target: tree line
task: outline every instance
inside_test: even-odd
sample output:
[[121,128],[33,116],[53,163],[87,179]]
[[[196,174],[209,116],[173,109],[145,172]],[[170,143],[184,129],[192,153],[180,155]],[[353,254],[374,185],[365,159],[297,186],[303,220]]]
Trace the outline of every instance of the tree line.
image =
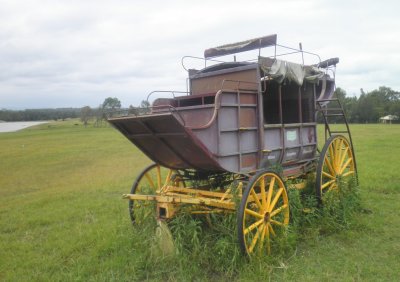
[[13,121],[36,121],[59,120],[63,120],[73,118],[80,118],[85,126],[89,123],[90,120],[93,120],[95,126],[101,126],[107,117],[116,114],[138,114],[146,112],[150,104],[146,101],[142,101],[138,107],[131,106],[128,108],[122,108],[120,100],[117,98],[109,97],[104,100],[104,102],[97,107],[92,108],[89,106],[85,106],[81,108],[66,108],[44,109],[34,109],[18,110],[0,109],[0,121],[10,122]]
[[346,114],[347,119],[351,123],[377,123],[381,117],[389,115],[395,115],[400,118],[400,92],[395,91],[388,87],[382,86],[379,88],[367,93],[361,88],[359,97],[347,97],[346,93],[343,89],[339,88],[336,89],[335,93],[341,102]]
[[127,108],[122,108],[120,100],[117,98],[107,97],[104,101],[97,109],[92,109],[88,106],[83,107],[80,113],[80,117],[85,127],[86,127],[90,120],[93,119],[95,120],[94,125],[97,126],[101,126],[108,117],[122,115],[135,114],[137,115],[142,113],[146,113],[149,109],[150,104],[144,99],[139,107],[135,107],[131,105]]
[[62,120],[68,118],[77,118],[80,116],[81,110],[80,108],[58,108],[54,109],[34,109],[16,110],[0,109],[0,121],[32,121],[53,120]]
[[[109,116],[116,113],[127,114],[140,114],[148,111],[149,103],[144,99],[138,107],[131,106],[128,108],[122,108],[119,98],[108,97],[96,108],[92,108],[88,106],[80,108],[37,109],[15,110],[0,109],[0,121],[27,121],[50,120],[63,120],[69,118],[80,118],[86,127],[90,120],[94,120],[94,125],[101,126],[105,120]],[[335,93],[343,105],[347,118],[350,123],[377,123],[381,117],[388,115],[395,115],[400,117],[400,92],[392,90],[390,87],[382,86],[370,92],[365,92],[361,88],[359,97],[348,97],[346,92],[340,88],[335,89]]]

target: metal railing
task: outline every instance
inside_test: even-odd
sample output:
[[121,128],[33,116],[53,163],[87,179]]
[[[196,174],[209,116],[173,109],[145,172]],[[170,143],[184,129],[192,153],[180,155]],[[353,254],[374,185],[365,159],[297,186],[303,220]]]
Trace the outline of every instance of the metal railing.
[[150,96],[154,95],[152,94],[161,93],[168,93],[172,94],[172,97],[175,98],[176,98],[175,94],[177,93],[182,94],[186,94],[186,96],[190,94],[189,93],[188,91],[179,91],[163,90],[155,90],[157,91],[153,91],[148,94],[146,101],[149,103],[150,103],[149,100]]
[[[271,46],[263,47],[258,49],[258,56],[261,56],[261,50],[265,48],[267,48],[273,46],[274,48],[274,54],[266,57],[275,59],[278,57],[283,57],[296,54],[301,54],[302,64],[303,65],[305,65],[304,58],[304,54],[309,54],[307,55],[315,56],[317,59],[317,64],[321,63],[321,59],[319,55],[315,53],[303,50],[300,42],[299,47],[300,48],[295,48],[282,45],[278,44],[271,45]],[[208,67],[207,66],[207,62],[224,63],[229,61],[219,60],[214,59],[216,58],[208,58],[193,56],[183,56],[181,59],[181,63],[183,68],[185,71],[189,71],[189,69],[185,63],[185,62],[188,58],[193,59],[200,60],[204,62],[204,68]],[[291,51],[285,52],[277,53],[277,47],[285,49]],[[242,61],[245,62],[257,62],[259,58],[254,58],[256,59],[249,59]],[[243,52],[255,51],[253,50],[247,50]],[[234,55],[235,60],[236,62],[236,55]],[[226,56],[228,55],[224,55],[222,56]]]

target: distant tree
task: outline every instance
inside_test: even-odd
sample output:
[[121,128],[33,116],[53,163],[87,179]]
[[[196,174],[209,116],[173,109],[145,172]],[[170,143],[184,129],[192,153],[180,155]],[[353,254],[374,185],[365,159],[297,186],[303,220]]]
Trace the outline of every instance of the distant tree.
[[105,99],[102,105],[102,108],[106,110],[110,110],[113,111],[121,108],[121,103],[119,99],[115,97],[114,98],[110,97],[109,97]]
[[379,117],[374,102],[370,95],[368,93],[366,94],[362,93],[364,94],[361,94],[358,100],[358,105],[357,110],[359,118],[359,122],[364,123],[378,122],[377,121]]
[[394,101],[390,107],[390,109],[389,110],[392,115],[396,115],[396,116],[400,117],[400,100],[396,100],[398,101]]
[[347,95],[346,91],[339,87],[335,89],[335,94],[336,96],[340,101],[344,109],[348,122],[355,122],[356,117],[357,97],[347,97]]
[[138,108],[131,105],[130,105],[128,110],[128,114],[138,115],[139,113],[139,112]]
[[359,106],[359,110],[361,118],[361,122],[378,122],[380,117],[391,114],[396,114],[392,111],[396,111],[396,103],[398,103],[399,99],[400,92],[397,92],[388,87],[382,86],[370,92],[361,94],[358,102]]
[[335,91],[335,94],[338,99],[342,101],[344,101],[346,97],[347,94],[346,91],[339,87],[337,87]]
[[348,121],[352,123],[357,122],[358,122],[358,118],[356,110],[357,108],[357,97],[347,97],[345,101],[345,110]]
[[102,117],[102,119],[106,119],[110,114],[120,109],[121,109],[121,103],[119,99],[115,97],[114,98],[110,97],[109,97],[105,99],[101,107]]
[[142,100],[141,102],[140,109],[141,107],[141,111],[142,113],[146,113],[150,112],[150,103],[146,100]]
[[149,108],[150,107],[150,103],[146,100],[142,100],[141,103],[140,107],[143,108]]
[[80,115],[81,120],[86,128],[86,125],[87,127],[88,122],[92,116],[92,109],[88,106],[86,106],[81,109],[81,117]]
[[103,123],[105,116],[103,109],[103,104],[100,104],[95,110],[94,117],[95,115],[95,121],[94,126],[97,127],[101,127]]

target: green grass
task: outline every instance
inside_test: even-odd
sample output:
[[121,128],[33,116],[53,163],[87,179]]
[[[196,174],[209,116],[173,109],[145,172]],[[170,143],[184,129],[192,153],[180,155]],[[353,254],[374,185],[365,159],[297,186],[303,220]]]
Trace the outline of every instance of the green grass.
[[[0,280],[11,281],[66,281],[70,280],[87,281],[198,280],[205,281],[242,280],[316,281],[327,280],[398,281],[400,277],[399,267],[400,257],[400,175],[398,171],[400,151],[400,125],[352,125],[360,182],[360,191],[363,210],[344,228],[335,232],[322,233],[316,228],[310,228],[299,237],[297,245],[274,259],[262,259],[249,262],[237,256],[237,247],[230,244],[234,241],[235,218],[224,218],[221,227],[209,232],[203,231],[203,222],[180,217],[175,223],[173,233],[183,238],[177,241],[178,256],[163,259],[150,247],[156,243],[148,232],[131,226],[127,210],[127,202],[121,199],[121,195],[128,192],[134,179],[149,161],[146,157],[119,133],[110,127],[97,128],[75,125],[75,120],[42,125],[18,132],[0,134]],[[231,230],[223,229],[232,224]]]

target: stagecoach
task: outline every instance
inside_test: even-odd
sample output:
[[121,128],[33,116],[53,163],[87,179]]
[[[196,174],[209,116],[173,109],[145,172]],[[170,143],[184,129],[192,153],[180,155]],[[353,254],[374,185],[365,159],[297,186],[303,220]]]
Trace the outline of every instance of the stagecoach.
[[[316,197],[323,204],[326,193],[335,193],[339,188],[339,183],[356,177],[356,163],[351,135],[344,112],[339,100],[333,97],[335,86],[335,71],[338,57],[322,61],[318,55],[302,50],[301,43],[297,49],[278,45],[276,34],[204,50],[204,58],[184,57],[182,63],[188,75],[186,91],[155,91],[148,94],[150,109],[108,118],[109,122],[154,162],[143,170],[136,179],[129,194],[123,196],[129,200],[129,213],[133,224],[139,224],[146,220],[154,219],[167,221],[184,210],[193,214],[236,213],[238,240],[243,253],[251,255],[257,251],[269,254],[274,240],[289,223],[290,215],[287,182],[292,179],[292,189],[302,189],[310,175],[314,175]],[[317,117],[323,121],[325,134],[318,139],[317,132]],[[201,68],[193,69],[186,66],[187,62],[196,59],[201,60]],[[331,125],[331,121],[340,122],[345,126],[339,130]],[[245,53],[255,57],[243,60],[236,59]],[[318,140],[324,141],[322,150],[318,150]],[[298,61],[292,62],[295,55]]]

